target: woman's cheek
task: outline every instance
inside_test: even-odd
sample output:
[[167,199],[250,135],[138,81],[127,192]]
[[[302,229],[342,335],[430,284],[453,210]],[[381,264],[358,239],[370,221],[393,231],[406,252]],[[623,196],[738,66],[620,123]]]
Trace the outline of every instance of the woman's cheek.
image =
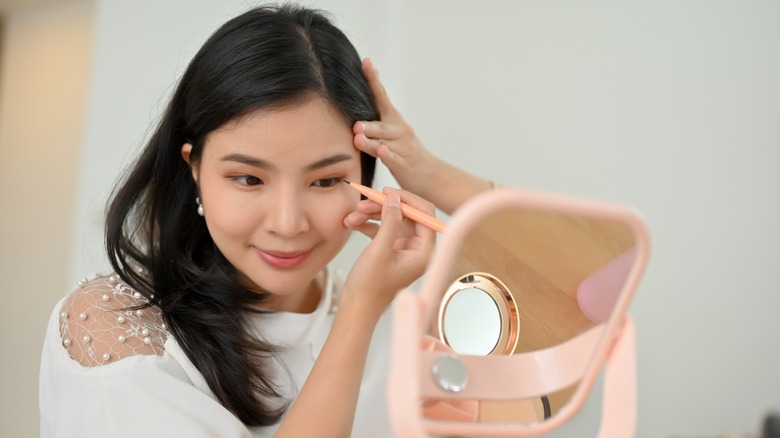
[[346,196],[321,197],[317,202],[317,210],[314,215],[315,219],[319,222],[321,227],[325,227],[333,232],[348,231],[343,222],[344,218],[350,213],[355,211],[355,207],[359,198],[358,196],[351,196],[352,194],[347,193]]
[[204,202],[204,208],[206,209],[207,225],[215,232],[224,236],[232,238],[240,238],[252,233],[258,224],[258,219],[262,214],[261,210],[248,201],[243,197],[237,196],[229,191],[224,190],[222,191],[214,191],[208,194],[208,198],[203,198],[208,199],[208,203]]

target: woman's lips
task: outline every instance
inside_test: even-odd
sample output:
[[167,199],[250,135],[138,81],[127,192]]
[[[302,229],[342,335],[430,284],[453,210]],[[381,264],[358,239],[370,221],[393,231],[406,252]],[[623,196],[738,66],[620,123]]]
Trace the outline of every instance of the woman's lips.
[[303,263],[308,257],[311,252],[310,250],[305,251],[289,252],[271,251],[256,249],[258,254],[263,261],[275,268],[282,269],[291,269]]

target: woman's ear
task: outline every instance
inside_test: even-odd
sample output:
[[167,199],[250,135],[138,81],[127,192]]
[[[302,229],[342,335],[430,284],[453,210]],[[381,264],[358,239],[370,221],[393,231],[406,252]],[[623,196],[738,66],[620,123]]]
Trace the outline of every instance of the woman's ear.
[[184,161],[190,166],[192,174],[193,179],[197,184],[198,180],[199,166],[192,164],[190,158],[193,145],[189,143],[185,143],[181,149],[181,154]]

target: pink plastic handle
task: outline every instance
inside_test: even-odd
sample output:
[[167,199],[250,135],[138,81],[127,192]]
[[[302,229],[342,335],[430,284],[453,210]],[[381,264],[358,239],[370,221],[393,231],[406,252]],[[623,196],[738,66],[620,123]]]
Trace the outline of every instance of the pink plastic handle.
[[[511,355],[502,355],[489,357],[461,355],[459,358],[466,368],[469,376],[473,376],[468,385],[461,391],[455,394],[446,391],[437,384],[429,372],[421,380],[421,394],[430,397],[447,397],[457,399],[477,399],[510,400],[537,397],[552,393],[577,383],[583,376],[604,333],[604,325],[599,325],[561,344],[545,349]],[[431,369],[436,360],[446,354],[439,351],[426,351],[421,353],[420,361],[421,369]]]
[[584,315],[591,321],[595,323],[602,323],[608,320],[624,287],[629,273],[636,260],[636,246],[616,258],[581,282],[577,291],[577,302]]

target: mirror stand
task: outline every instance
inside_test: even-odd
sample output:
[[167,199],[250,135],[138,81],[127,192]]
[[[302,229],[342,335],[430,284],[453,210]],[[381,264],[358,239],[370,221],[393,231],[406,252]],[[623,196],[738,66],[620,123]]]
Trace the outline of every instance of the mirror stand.
[[397,296],[394,308],[391,372],[388,388],[388,407],[395,434],[406,437],[422,437],[428,435],[493,436],[536,436],[553,430],[569,420],[585,402],[600,370],[604,369],[601,438],[632,436],[636,425],[636,367],[634,323],[626,311],[649,258],[649,234],[644,222],[632,207],[517,189],[503,188],[474,197],[453,216],[428,268],[419,295],[407,289]]

